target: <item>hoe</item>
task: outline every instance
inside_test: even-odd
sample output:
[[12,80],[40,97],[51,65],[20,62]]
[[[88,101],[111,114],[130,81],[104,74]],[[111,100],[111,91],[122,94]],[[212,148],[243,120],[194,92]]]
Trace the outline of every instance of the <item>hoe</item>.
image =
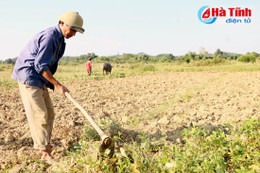
[[92,118],[78,102],[72,98],[72,96],[67,92],[65,92],[66,97],[79,109],[88,120],[92,126],[97,132],[101,138],[102,140],[102,144],[100,145],[99,150],[100,154],[103,154],[106,150],[107,149],[111,150],[110,151],[108,155],[109,155],[111,158],[114,153],[114,143],[113,139],[105,134],[96,123]]

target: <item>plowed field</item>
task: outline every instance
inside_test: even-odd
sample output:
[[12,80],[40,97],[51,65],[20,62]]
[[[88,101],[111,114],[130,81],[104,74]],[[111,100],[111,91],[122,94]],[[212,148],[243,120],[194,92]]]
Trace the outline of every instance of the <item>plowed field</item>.
[[[111,120],[121,125],[122,130],[122,138],[127,142],[135,139],[136,135],[141,134],[147,135],[156,138],[166,134],[169,141],[176,142],[181,141],[180,133],[182,129],[191,126],[204,126],[211,129],[220,128],[226,123],[230,123],[233,121],[237,123],[252,118],[259,118],[260,112],[260,72],[174,72],[162,74],[151,74],[139,76],[121,78],[98,80],[83,80],[76,82],[64,82],[63,84],[70,90],[70,94],[78,101],[95,120],[103,118]],[[10,91],[0,92],[0,164],[2,168],[8,165],[15,165],[16,170],[24,166],[31,167],[31,170],[37,170],[41,164],[34,161],[40,158],[40,155],[32,149],[33,144],[31,139],[26,117],[18,89],[16,88]],[[52,143],[56,146],[53,152],[54,158],[61,159],[72,143],[77,141],[81,134],[83,125],[89,124],[87,120],[79,110],[67,99],[59,95],[57,91],[49,91],[53,101],[56,113],[52,139]]]

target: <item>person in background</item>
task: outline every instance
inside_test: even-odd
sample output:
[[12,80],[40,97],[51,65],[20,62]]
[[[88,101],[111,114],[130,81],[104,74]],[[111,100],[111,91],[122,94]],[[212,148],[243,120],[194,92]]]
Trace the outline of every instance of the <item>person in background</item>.
[[92,72],[91,63],[91,58],[89,58],[86,64],[87,71],[89,76],[90,76]]
[[65,92],[69,92],[67,88],[59,82],[53,76],[57,69],[59,60],[63,56],[65,49],[65,44],[64,37],[68,39],[76,35],[77,32],[84,33],[83,24],[83,20],[78,12],[67,11],[63,16],[58,17],[59,21],[57,25],[44,30],[34,36],[21,52],[16,61],[11,77],[18,82],[19,90],[25,110],[31,134],[34,144],[34,148],[40,151],[42,155],[41,159],[45,162],[50,164],[55,161],[51,153],[53,147],[50,143],[55,114],[53,105],[47,89],[48,88],[52,89],[57,88],[58,92],[63,96],[65,96]]

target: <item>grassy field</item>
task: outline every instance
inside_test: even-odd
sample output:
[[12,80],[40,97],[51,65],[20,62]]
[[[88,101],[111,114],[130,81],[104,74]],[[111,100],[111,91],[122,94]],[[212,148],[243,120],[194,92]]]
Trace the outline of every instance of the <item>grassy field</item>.
[[[184,63],[150,63],[146,64],[142,63],[130,64],[112,64],[113,68],[112,71],[112,75],[105,76],[102,72],[101,63],[96,64],[92,63],[93,72],[91,76],[87,76],[85,64],[77,64],[73,65],[71,64],[63,65],[59,65],[58,71],[55,75],[55,78],[60,81],[89,80],[98,80],[114,78],[119,78],[131,76],[142,75],[153,73],[182,72],[210,71],[226,71],[230,72],[245,71],[260,71],[260,66],[259,62],[255,63],[241,63],[234,61],[227,61],[220,64],[216,65],[209,63],[196,62],[188,64]],[[15,86],[16,82],[11,79],[11,75],[13,67],[12,65],[0,65],[0,86],[2,91],[11,89]]]
[[142,63],[130,64],[112,64],[113,67],[111,76],[103,76],[102,71],[101,64],[93,64],[93,73],[90,77],[86,75],[87,73],[85,69],[85,64],[76,65],[72,65],[60,66],[56,75],[57,79],[64,81],[71,80],[78,80],[93,79],[98,80],[108,78],[116,78],[132,76],[141,75],[152,73],[156,73],[179,72],[185,72],[208,71],[226,71],[230,72],[241,71],[259,71],[260,67],[259,63],[248,63],[250,64],[235,62],[230,61],[219,65],[206,65],[195,63],[190,64],[182,63],[150,63],[146,64]]

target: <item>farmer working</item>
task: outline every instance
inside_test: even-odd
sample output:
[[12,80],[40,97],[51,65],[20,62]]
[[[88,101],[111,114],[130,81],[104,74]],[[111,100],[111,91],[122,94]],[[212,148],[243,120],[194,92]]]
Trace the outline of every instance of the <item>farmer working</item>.
[[54,159],[51,154],[52,147],[50,141],[53,125],[54,117],[55,115],[53,105],[48,92],[47,88],[50,88],[54,90],[54,86],[56,87],[61,95],[65,97],[65,92],[69,92],[67,88],[56,80],[53,75],[56,71],[58,66],[58,62],[63,55],[65,48],[64,36],[67,40],[68,39],[76,35],[76,32],[84,33],[84,29],[82,28],[83,20],[78,12],[69,11],[62,16],[58,17],[59,21],[58,25],[52,27],[40,32],[33,37],[22,51],[16,61],[12,75],[12,78],[17,81],[19,85],[19,89],[24,106],[32,137],[34,144],[34,148],[39,150],[42,154],[42,160],[47,163],[52,163]]
[[89,76],[90,76],[92,71],[91,64],[91,58],[89,58],[86,64],[87,71]]

